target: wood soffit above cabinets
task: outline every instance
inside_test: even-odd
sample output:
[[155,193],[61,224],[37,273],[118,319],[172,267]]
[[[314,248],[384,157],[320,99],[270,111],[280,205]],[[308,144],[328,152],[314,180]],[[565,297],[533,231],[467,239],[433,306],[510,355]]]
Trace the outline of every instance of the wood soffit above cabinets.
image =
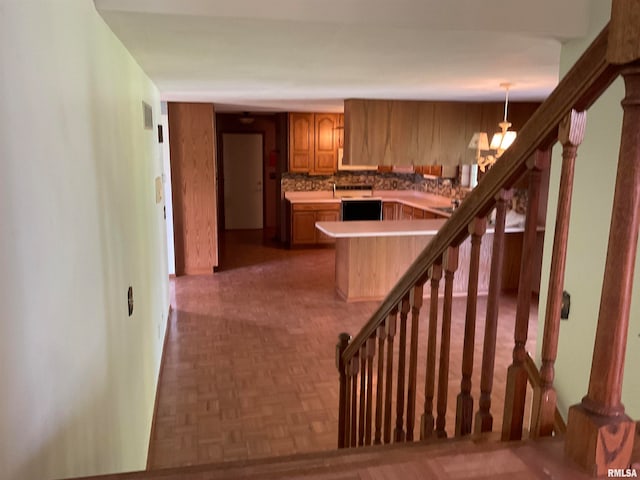
[[[502,118],[504,105],[499,102],[442,102],[345,99],[344,146],[344,165],[457,165],[475,163],[474,152],[468,148],[469,139],[477,131],[493,132],[499,130],[498,123]],[[514,130],[520,129],[539,105],[538,103],[511,103],[509,111]]]

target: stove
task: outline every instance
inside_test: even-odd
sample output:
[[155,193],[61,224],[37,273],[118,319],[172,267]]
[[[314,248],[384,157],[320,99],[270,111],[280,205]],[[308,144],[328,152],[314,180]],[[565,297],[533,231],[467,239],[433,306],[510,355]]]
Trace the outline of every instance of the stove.
[[382,220],[382,200],[373,196],[373,185],[340,185],[334,184],[334,198],[341,198],[341,221],[364,220]]
[[343,185],[333,184],[333,194],[334,198],[352,198],[356,199],[363,198],[371,198],[373,195],[373,185],[366,185],[362,184],[358,185]]

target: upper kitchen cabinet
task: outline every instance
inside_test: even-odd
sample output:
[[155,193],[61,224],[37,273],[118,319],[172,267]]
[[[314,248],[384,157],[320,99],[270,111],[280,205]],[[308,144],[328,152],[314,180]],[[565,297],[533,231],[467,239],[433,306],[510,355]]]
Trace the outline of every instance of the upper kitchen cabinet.
[[315,149],[315,132],[314,117],[313,113],[289,113],[289,172],[305,173],[310,171],[313,165],[313,160]]
[[[345,101],[344,158],[343,163],[347,165],[445,165],[450,166],[474,163],[474,151],[467,147],[474,132],[485,131],[491,135],[499,129],[498,123],[502,120],[503,104],[496,102],[439,102],[372,100],[351,99]],[[509,117],[515,130],[520,129],[537,107],[536,103],[510,104]]]
[[341,140],[341,133],[339,127],[340,115],[331,113],[289,113],[289,171],[294,173],[331,174],[337,171],[338,148]]

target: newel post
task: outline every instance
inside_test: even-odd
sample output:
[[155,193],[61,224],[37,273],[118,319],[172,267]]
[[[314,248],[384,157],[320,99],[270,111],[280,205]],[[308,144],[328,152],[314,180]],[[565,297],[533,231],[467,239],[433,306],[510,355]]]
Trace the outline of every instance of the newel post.
[[628,468],[633,446],[635,424],[625,413],[621,398],[634,269],[640,223],[640,68],[636,67],[623,72],[626,90],[626,95],[622,103],[624,111],[618,164],[607,253],[588,392],[580,404],[572,406],[569,411],[565,448],[566,454],[591,472],[602,476],[611,468]]
[[563,147],[561,172],[550,274],[541,356],[542,362],[540,375],[543,384],[534,390],[531,435],[535,437],[552,435],[553,431],[557,397],[553,384],[555,374],[554,366],[557,355],[567,250],[574,172],[578,146],[582,143],[586,126],[586,111],[580,112],[572,110],[560,124],[558,138]]
[[347,347],[351,338],[349,334],[344,332],[339,334],[338,338],[338,342],[336,346],[336,364],[339,374],[339,407],[338,442],[338,448],[345,448],[345,443],[346,421],[347,398],[346,394],[347,390],[347,378],[345,365],[343,359],[343,354]]

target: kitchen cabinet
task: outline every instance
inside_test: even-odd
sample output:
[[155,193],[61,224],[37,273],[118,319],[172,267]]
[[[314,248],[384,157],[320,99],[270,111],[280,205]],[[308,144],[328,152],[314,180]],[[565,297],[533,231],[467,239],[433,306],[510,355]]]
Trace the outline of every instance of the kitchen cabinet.
[[312,113],[289,113],[289,172],[309,172],[313,164],[313,158],[315,150],[315,133],[314,118]]
[[[502,120],[504,104],[500,102],[442,102],[347,99],[345,103],[344,132],[344,165],[430,165],[435,164],[449,166],[475,163],[475,152],[467,147],[474,132],[485,131],[490,136],[499,129],[498,123]],[[509,103],[509,120],[513,123],[512,130],[520,129],[540,104],[534,103]]]
[[329,175],[337,171],[338,149],[342,140],[342,133],[338,127],[341,121],[340,115],[331,113],[289,113],[289,171],[295,173],[325,174]]
[[414,208],[408,205],[403,204],[401,207],[400,212],[400,219],[405,220],[410,220],[414,218]]
[[340,204],[336,203],[295,203],[290,205],[291,230],[290,234],[291,246],[306,246],[328,244],[332,244],[336,241],[319,231],[315,228],[315,223],[322,221],[338,221],[340,214]]
[[399,216],[398,214],[399,204],[396,202],[383,202],[383,220],[396,220]]

